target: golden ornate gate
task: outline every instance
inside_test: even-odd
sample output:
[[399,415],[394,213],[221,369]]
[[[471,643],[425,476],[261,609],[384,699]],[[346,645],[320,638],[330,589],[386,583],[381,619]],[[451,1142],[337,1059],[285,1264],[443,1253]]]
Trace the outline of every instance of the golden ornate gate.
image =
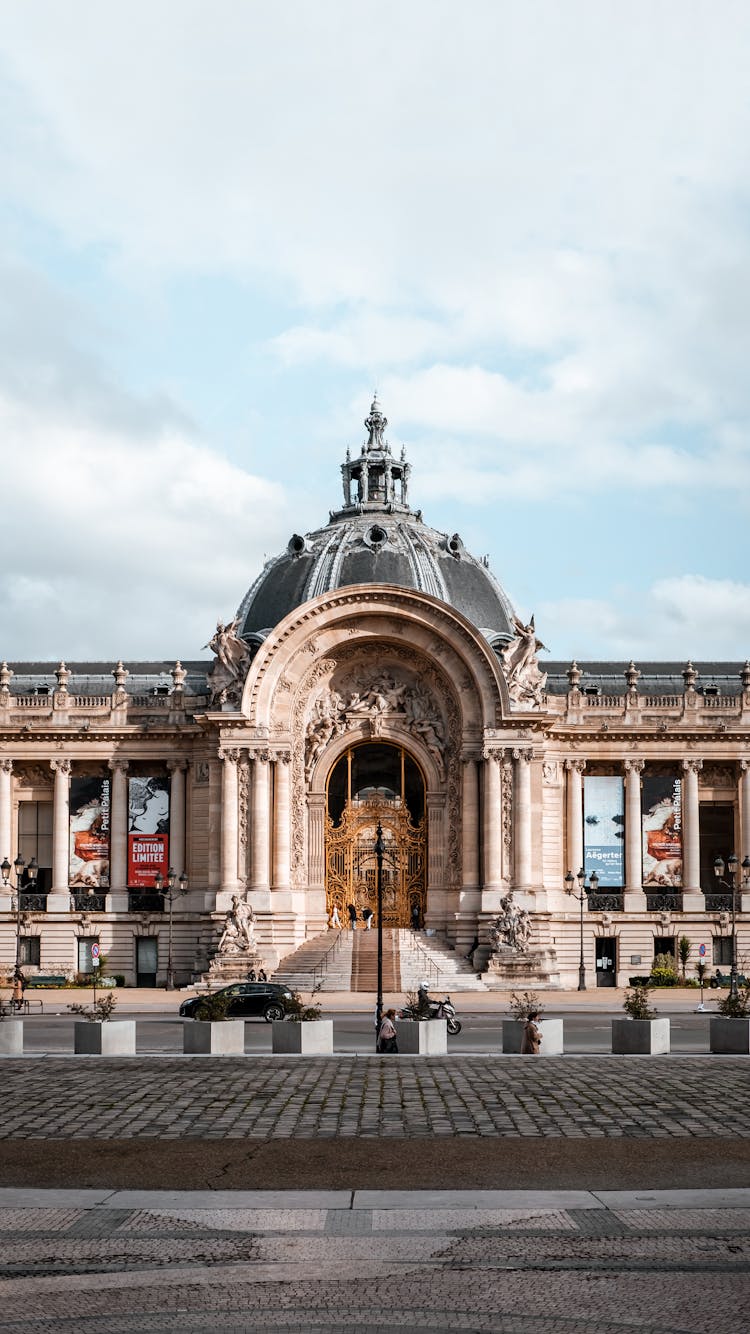
[[399,800],[367,799],[347,802],[337,826],[329,816],[326,821],[326,892],[329,917],[337,907],[341,925],[348,925],[348,904],[354,904],[360,921],[363,908],[369,907],[373,914],[373,925],[377,925],[377,865],[375,851],[377,825],[381,823],[385,848],[382,877],[383,927],[404,927],[411,924],[413,906],[418,906],[420,923],[424,921],[426,902],[426,840],[424,819],[414,826],[407,806]]

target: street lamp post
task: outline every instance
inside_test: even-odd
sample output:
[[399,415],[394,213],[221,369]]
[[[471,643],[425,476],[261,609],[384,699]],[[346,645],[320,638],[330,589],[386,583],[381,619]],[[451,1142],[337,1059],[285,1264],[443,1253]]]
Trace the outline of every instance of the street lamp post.
[[15,870],[16,883],[15,888],[15,900],[11,899],[12,909],[15,913],[15,932],[16,936],[15,955],[15,967],[16,973],[20,966],[21,891],[21,878],[25,870],[28,877],[32,890],[36,882],[39,869],[36,858],[32,858],[27,867],[23,857],[19,854],[16,858],[12,868],[7,855],[0,865],[0,871],[4,887],[10,887],[10,875],[11,869]]
[[376,1012],[376,1051],[379,1036],[383,1007],[383,940],[382,917],[382,895],[383,861],[385,849],[382,826],[378,821],[374,850],[376,858],[377,931],[377,989]]
[[[730,996],[736,1000],[738,993],[737,960],[736,905],[738,861],[736,854],[732,853],[727,860],[726,867],[723,858],[719,855],[714,862],[714,871],[719,883],[730,891],[731,901],[731,918],[732,936],[730,982]],[[741,886],[747,886],[750,881],[750,856],[746,856],[742,863],[742,877]],[[728,881],[724,879],[725,868],[729,877]]]
[[168,929],[168,957],[165,989],[172,991],[175,987],[173,961],[173,902],[177,896],[175,892],[175,884],[181,897],[187,893],[188,885],[188,878],[184,871],[178,878],[173,869],[169,868],[166,881],[166,889],[164,889],[164,878],[161,872],[157,871],[154,878],[154,886],[157,893],[163,896],[169,906]]
[[[584,904],[587,900],[587,888],[585,884],[586,875],[582,868],[575,877],[570,870],[565,877],[565,893],[578,901],[580,906],[580,942],[578,991],[586,990],[586,978],[584,956],[583,914]],[[595,894],[598,887],[599,879],[595,871],[589,875],[589,889]],[[577,879],[578,891],[576,894],[574,887]]]

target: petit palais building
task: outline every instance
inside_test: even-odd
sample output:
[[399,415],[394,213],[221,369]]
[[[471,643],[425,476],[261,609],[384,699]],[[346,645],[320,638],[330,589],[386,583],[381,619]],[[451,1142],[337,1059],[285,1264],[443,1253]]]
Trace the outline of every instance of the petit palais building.
[[[1,663],[0,686],[0,969],[9,978],[17,961],[26,975],[77,977],[101,955],[107,973],[135,986],[183,985],[216,972],[222,939],[239,934],[238,965],[345,988],[374,989],[366,964],[378,932],[365,929],[365,909],[377,926],[377,829],[382,828],[382,918],[387,989],[399,990],[426,973],[435,989],[516,985],[576,988],[582,950],[587,986],[626,985],[630,975],[648,973],[656,954],[677,955],[683,935],[692,942],[690,973],[703,945],[706,964],[729,971],[735,917],[740,967],[750,947],[750,896],[741,864],[750,849],[750,663],[557,662],[547,657],[533,621],[524,625],[486,563],[466,550],[459,535],[435,531],[412,504],[411,464],[387,439],[387,421],[375,399],[357,447],[345,453],[338,506],[319,530],[297,535],[257,574],[230,624],[216,626],[211,659],[191,662]],[[525,921],[523,948],[503,926],[510,911]]]

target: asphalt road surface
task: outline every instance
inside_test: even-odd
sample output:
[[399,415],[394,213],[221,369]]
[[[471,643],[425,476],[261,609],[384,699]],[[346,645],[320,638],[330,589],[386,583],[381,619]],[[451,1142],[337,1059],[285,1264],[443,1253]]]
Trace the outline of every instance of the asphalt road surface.
[[[135,1017],[137,1025],[137,1051],[143,1054],[179,1054],[182,1050],[182,1026],[184,1022],[176,1016],[178,1000],[163,1012],[129,1015],[126,1004],[118,1007],[117,1018]],[[72,1054],[74,1016],[62,1008],[58,1013],[49,1009],[44,1014],[27,1017],[24,1024],[24,1046],[27,1054]],[[621,1008],[613,1008],[611,1012],[565,1013],[565,1052],[572,1054],[608,1053],[611,1049],[611,1019],[623,1017]],[[463,1055],[501,1051],[501,1024],[508,1011],[502,1009],[495,1015],[462,1013],[459,1005],[459,1015],[463,1026],[461,1034],[448,1040],[448,1054]],[[374,1028],[365,1014],[342,1011],[334,1014],[334,1050],[343,1054],[366,1054],[374,1050]],[[672,1053],[703,1054],[709,1053],[709,1015],[682,1011],[670,1015]],[[271,1053],[271,1026],[260,1019],[246,1020],[246,1053]],[[549,1007],[544,1017],[555,1018],[554,1006]]]

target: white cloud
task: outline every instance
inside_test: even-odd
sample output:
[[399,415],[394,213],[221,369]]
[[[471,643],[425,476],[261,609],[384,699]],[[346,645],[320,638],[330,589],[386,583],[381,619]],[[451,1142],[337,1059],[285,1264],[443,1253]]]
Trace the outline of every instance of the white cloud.
[[695,573],[658,580],[645,590],[633,588],[620,589],[617,603],[607,599],[567,598],[539,605],[537,619],[539,631],[555,657],[575,656],[588,658],[681,661],[704,659],[743,661],[750,656],[750,585],[727,579],[711,579]]
[[237,468],[193,439],[167,428],[129,435],[98,424],[54,418],[0,396],[0,432],[4,441],[4,479],[6,494],[14,498],[6,513],[6,555],[0,589],[0,619],[5,627],[5,657],[58,657],[199,656],[219,611],[232,612],[267,549],[275,550],[288,526],[281,489]]

